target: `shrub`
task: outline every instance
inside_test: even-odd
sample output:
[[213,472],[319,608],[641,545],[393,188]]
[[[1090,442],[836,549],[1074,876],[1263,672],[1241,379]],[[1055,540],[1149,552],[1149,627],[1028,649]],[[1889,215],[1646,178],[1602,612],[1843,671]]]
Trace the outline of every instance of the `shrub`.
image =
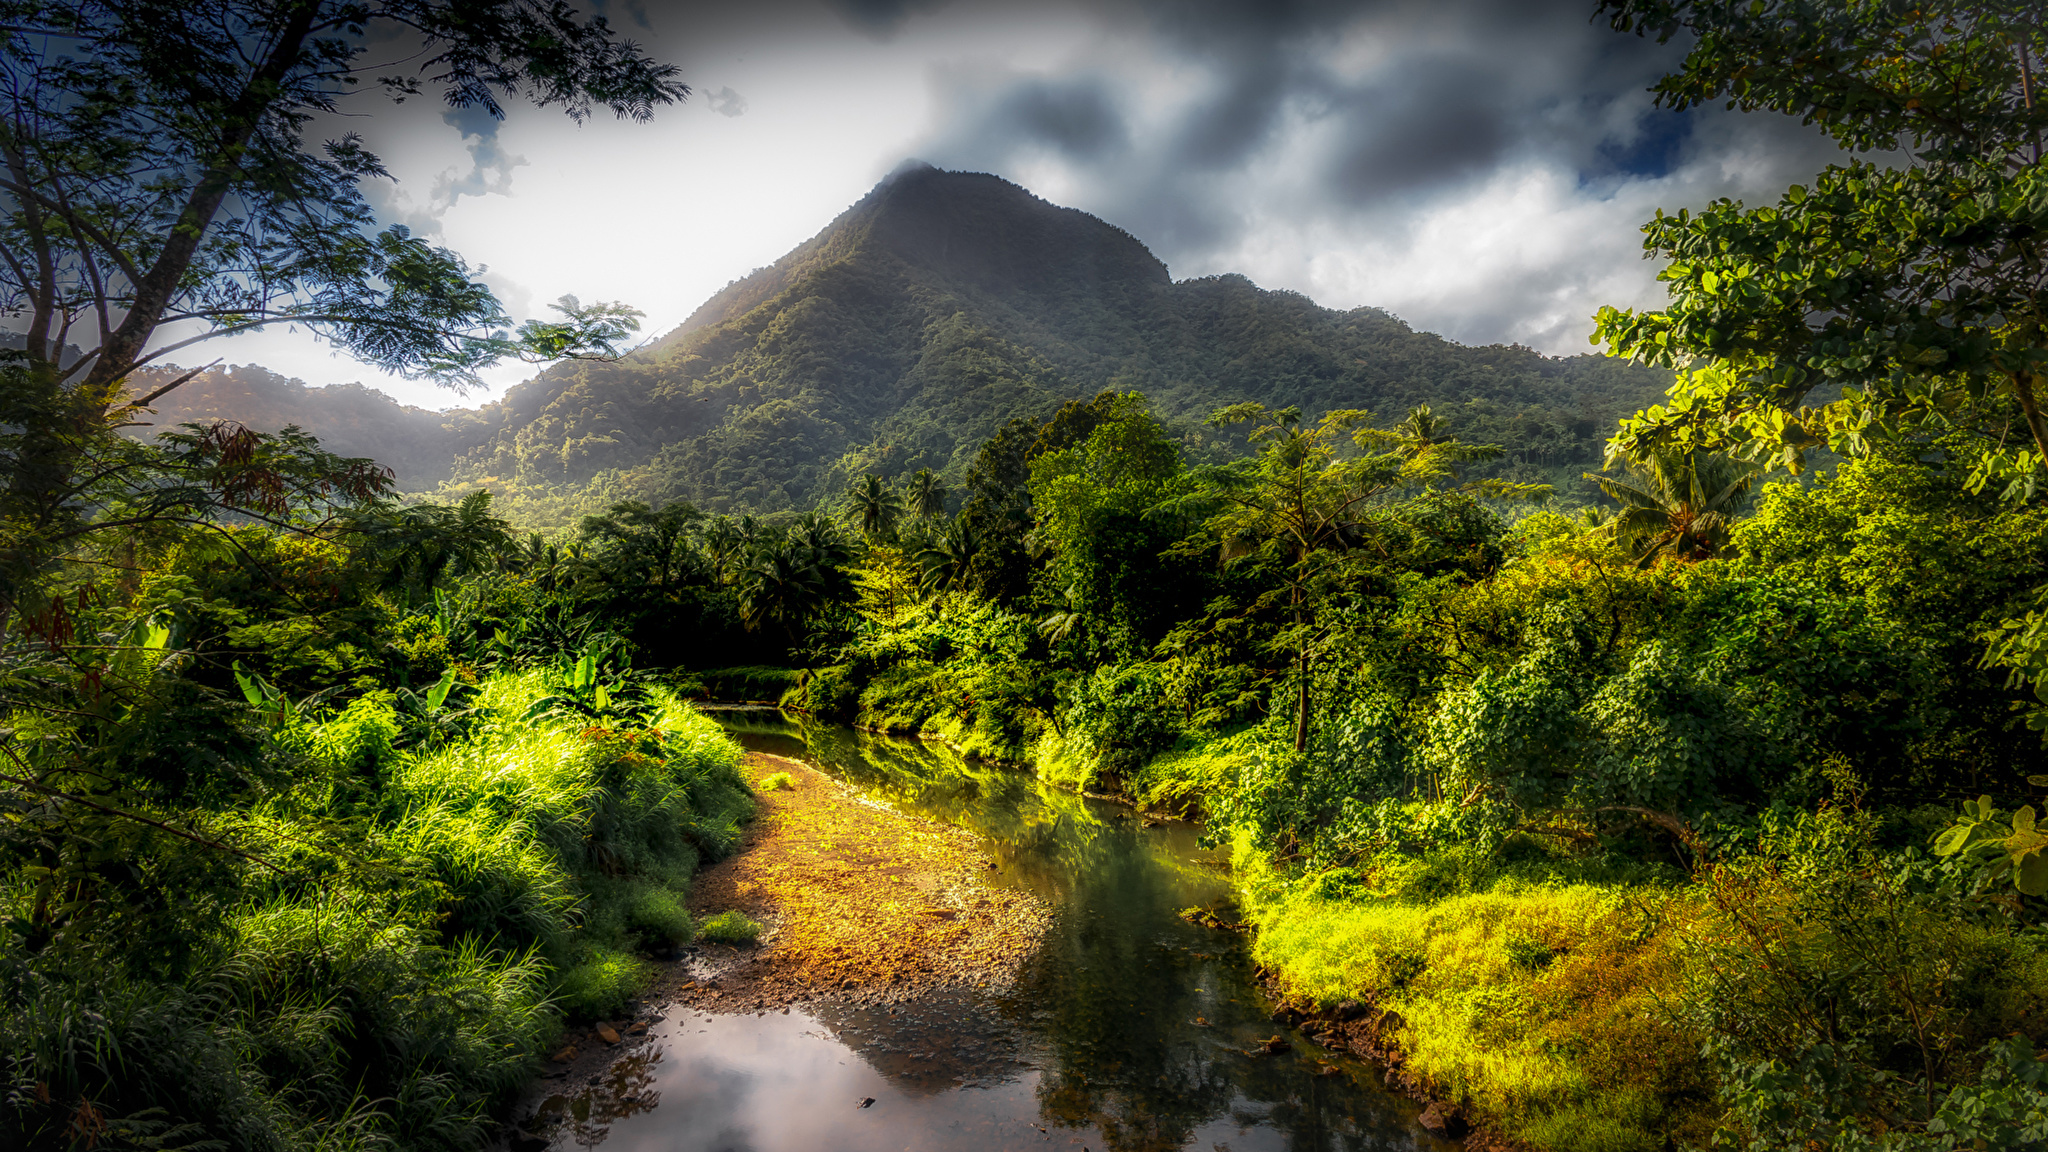
[[790,773],[784,772],[777,772],[766,777],[760,781],[757,787],[761,791],[794,790],[796,786],[794,779]]
[[690,914],[676,894],[666,889],[647,885],[639,889],[626,904],[626,925],[638,939],[641,947],[652,952],[688,943],[696,930],[690,923]]
[[646,985],[651,971],[644,962],[625,952],[597,947],[587,958],[562,974],[557,984],[555,1001],[571,1019],[585,1021],[615,1016],[625,1007],[626,1003]]
[[704,920],[698,928],[697,938],[710,942],[732,945],[751,944],[757,940],[764,926],[737,910],[728,910]]

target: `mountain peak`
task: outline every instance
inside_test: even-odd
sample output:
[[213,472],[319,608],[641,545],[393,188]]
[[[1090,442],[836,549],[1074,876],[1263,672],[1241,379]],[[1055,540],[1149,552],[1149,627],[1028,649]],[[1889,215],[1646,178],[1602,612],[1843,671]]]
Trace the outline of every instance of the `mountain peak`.
[[947,291],[997,297],[1030,308],[1082,284],[1084,306],[1122,306],[1132,294],[1170,287],[1169,269],[1132,235],[1080,210],[1052,204],[993,174],[942,170],[920,160],[907,159],[814,237],[772,264],[728,285],[652,347],[656,354],[679,343],[692,334],[737,319],[825,267],[852,262],[872,270],[889,264]]

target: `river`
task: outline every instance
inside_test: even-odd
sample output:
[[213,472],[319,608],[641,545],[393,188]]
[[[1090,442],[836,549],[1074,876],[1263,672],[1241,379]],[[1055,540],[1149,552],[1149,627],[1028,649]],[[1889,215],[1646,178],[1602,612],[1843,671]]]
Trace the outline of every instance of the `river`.
[[[1188,1148],[1218,1152],[1452,1149],[1417,1124],[1419,1106],[1386,1090],[1372,1067],[1319,1049],[1299,1033],[1273,1023],[1239,935],[1199,927],[1179,917],[1183,908],[1226,908],[1232,895],[1224,864],[1192,824],[1147,821],[1126,808],[1043,786],[1028,774],[968,762],[939,745],[805,724],[766,710],[719,712],[722,723],[748,748],[802,760],[900,810],[952,822],[983,836],[998,867],[991,882],[1032,890],[1053,905],[1056,924],[1013,988],[949,993],[891,1007],[818,1006],[781,1012],[713,1016],[676,1008],[602,1078],[549,1099],[555,1150],[604,1145],[611,1152],[975,1152],[1035,1148],[1121,1152]],[[1269,1056],[1259,1045],[1277,1034],[1293,1047]]]

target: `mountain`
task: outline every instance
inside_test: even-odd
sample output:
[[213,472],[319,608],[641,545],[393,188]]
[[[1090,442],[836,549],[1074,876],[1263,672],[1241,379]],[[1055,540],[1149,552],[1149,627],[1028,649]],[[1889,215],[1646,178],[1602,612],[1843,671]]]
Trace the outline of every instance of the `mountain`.
[[[412,488],[432,487],[450,479],[458,454],[482,440],[478,411],[460,409],[444,413],[400,404],[379,390],[357,383],[312,387],[254,365],[228,366],[202,372],[155,403],[147,428],[158,429],[217,418],[229,418],[269,432],[294,424],[318,436],[323,447],[343,455],[373,457],[397,473],[402,485]],[[129,380],[131,391],[145,395],[183,373],[183,368],[149,368],[136,373]]]
[[[454,457],[445,475],[451,487],[489,486],[526,502],[526,520],[558,520],[573,511],[558,495],[574,491],[579,505],[618,498],[687,499],[709,509],[762,511],[811,505],[867,471],[890,476],[929,466],[957,483],[980,443],[1012,416],[1034,416],[1107,387],[1141,390],[1199,453],[1218,450],[1201,417],[1240,399],[1301,407],[1310,418],[1331,407],[1367,407],[1387,423],[1428,402],[1466,439],[1505,443],[1511,452],[1494,470],[1527,479],[1568,479],[1598,464],[1601,443],[1617,417],[1660,398],[1669,376],[1596,356],[1553,358],[1519,346],[1466,347],[1413,329],[1380,309],[1327,310],[1298,293],[1266,290],[1236,274],[1180,281],[1134,237],[1086,213],[1053,205],[996,176],[905,165],[797,250],[715,294],[683,324],[625,361],[560,363],[478,411],[441,415],[351,402],[348,434],[367,444],[387,418],[390,457],[407,484],[428,488],[445,476],[432,461]],[[323,436],[326,414],[298,422]]]

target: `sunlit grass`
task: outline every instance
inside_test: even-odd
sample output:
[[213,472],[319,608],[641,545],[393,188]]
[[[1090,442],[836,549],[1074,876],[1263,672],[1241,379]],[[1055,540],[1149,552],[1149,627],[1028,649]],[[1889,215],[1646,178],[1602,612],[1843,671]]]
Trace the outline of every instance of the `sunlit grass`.
[[[302,782],[245,811],[220,814],[218,829],[267,863],[228,892],[194,975],[180,983],[130,984],[98,972],[1,974],[0,1043],[10,1050],[16,1083],[43,1083],[59,1102],[89,1099],[110,1119],[108,1145],[151,1146],[153,1115],[176,1116],[237,1147],[468,1147],[492,1115],[526,1080],[564,1019],[613,1015],[644,987],[651,969],[639,953],[664,954],[693,936],[682,898],[699,861],[733,850],[752,803],[736,767],[742,752],[716,725],[670,693],[654,692],[653,730],[523,719],[549,686],[539,672],[489,677],[473,699],[479,713],[465,740],[420,751],[395,750],[399,726],[390,705],[371,693],[323,720],[290,724],[276,737],[286,758],[304,767]],[[33,887],[17,881],[0,892],[13,906],[34,899]]]
[[1480,1118],[1536,1149],[1664,1149],[1674,1134],[1700,1136],[1708,1090],[1698,1042],[1664,1008],[1682,992],[1681,930],[1697,913],[1694,898],[1678,887],[1639,884],[1533,881],[1502,874],[1484,889],[1419,903],[1395,897],[1323,898],[1308,885],[1278,886],[1267,873],[1266,899],[1254,902],[1255,957],[1278,974],[1293,996],[1326,1004],[1358,997],[1391,1014],[1384,1022],[1406,1057],[1406,1068],[1447,1098],[1469,1102]]
[[763,930],[763,926],[737,910],[727,910],[704,920],[697,930],[698,938],[709,942],[736,945],[753,943]]

